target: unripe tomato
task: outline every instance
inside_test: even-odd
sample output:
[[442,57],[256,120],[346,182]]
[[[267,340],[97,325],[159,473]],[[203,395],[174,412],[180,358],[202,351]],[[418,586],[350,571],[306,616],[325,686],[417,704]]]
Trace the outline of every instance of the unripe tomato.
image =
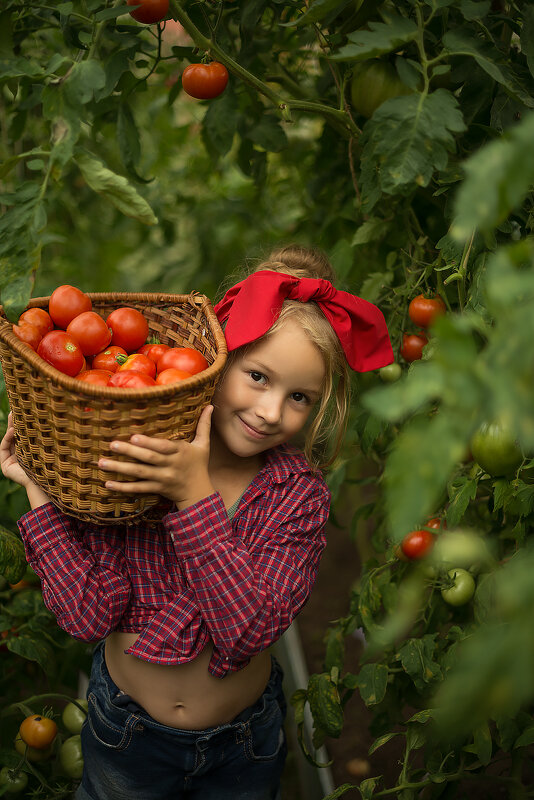
[[192,64],[186,67],[182,75],[182,85],[185,92],[192,97],[199,99],[212,99],[220,95],[224,90],[228,82],[228,72],[225,66],[218,62],[214,61],[208,64]]
[[5,793],[7,796],[19,794],[24,791],[28,783],[28,777],[26,773],[19,769],[17,770],[4,766],[0,771],[0,789],[3,788]]
[[485,472],[494,477],[504,476],[513,473],[520,465],[523,459],[521,451],[512,434],[503,424],[496,422],[491,423],[484,423],[473,436],[470,443],[470,450],[474,459]]
[[127,5],[132,6],[139,6],[129,13],[135,20],[144,24],[152,24],[161,21],[167,16],[169,9],[169,0],[127,0]]
[[52,755],[53,749],[53,745],[51,744],[47,747],[43,749],[39,749],[30,746],[25,743],[19,734],[17,734],[14,743],[16,751],[22,756],[24,756],[31,762],[40,762],[46,760]]
[[[71,702],[66,705],[62,713],[62,721],[66,729],[72,734],[79,734],[87,717],[88,703],[86,699],[82,698],[77,698],[76,703]],[[84,710],[83,710],[78,706],[82,706]]]
[[450,586],[444,587],[441,591],[442,597],[449,605],[456,606],[460,606],[465,604],[470,601],[473,596],[475,589],[475,581],[472,575],[464,569],[457,568],[449,570],[448,575],[452,582]]
[[54,290],[49,300],[49,313],[55,325],[59,328],[65,330],[74,317],[86,311],[90,311],[92,307],[92,301],[86,294],[76,287],[69,285],[61,285]]
[[420,334],[403,334],[403,340],[400,352],[405,361],[410,363],[416,360],[421,359],[422,355],[423,349],[428,342],[428,339],[425,334],[421,332]]
[[422,529],[412,531],[405,536],[401,544],[401,549],[404,555],[410,560],[417,560],[426,556],[431,550],[435,544],[436,536],[427,530]]
[[37,714],[28,716],[24,719],[19,728],[19,734],[22,740],[29,746],[40,750],[48,747],[53,741],[58,731],[56,723],[51,718]]
[[65,773],[70,777],[78,780],[82,777],[84,762],[81,745],[81,738],[78,733],[65,740],[61,746],[59,754],[60,763]]
[[437,316],[444,314],[446,311],[446,306],[442,299],[437,295],[431,298],[426,298],[421,294],[411,300],[409,305],[408,312],[410,318],[414,324],[420,327],[425,328],[429,327]]
[[396,361],[379,369],[379,375],[382,381],[389,383],[398,381],[402,374],[402,370],[401,366]]
[[387,100],[397,96],[409,94],[413,91],[402,83],[395,69],[390,63],[376,59],[371,59],[362,63],[358,63],[354,66],[351,88],[351,96],[353,109],[369,119],[378,107]]

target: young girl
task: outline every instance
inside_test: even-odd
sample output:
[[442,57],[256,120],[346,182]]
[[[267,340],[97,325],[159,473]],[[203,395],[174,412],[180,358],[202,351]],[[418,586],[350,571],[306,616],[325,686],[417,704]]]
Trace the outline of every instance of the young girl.
[[[82,523],[60,512],[25,474],[15,459],[11,424],[0,447],[2,473],[25,487],[32,509],[18,522],[30,564],[40,577],[44,601],[65,631],[82,640],[97,641],[88,691],[89,713],[81,735],[85,764],[77,800],[179,800],[274,800],[278,795],[286,751],[283,726],[285,714],[281,669],[268,650],[287,628],[309,597],[325,542],[324,530],[329,510],[329,495],[316,454],[316,445],[332,434],[338,447],[347,416],[348,365],[359,371],[374,370],[394,360],[383,316],[374,305],[333,287],[331,266],[321,253],[294,246],[277,251],[252,274],[231,288],[215,308],[228,340],[229,360],[210,406],[202,411],[195,437],[190,443],[133,435],[129,442],[114,441],[98,463],[102,470],[119,473],[124,480],[106,481],[106,486],[120,492],[158,493],[175,504],[158,526],[131,525],[103,527]],[[307,427],[305,456],[288,442]],[[114,453],[128,457],[129,461],[115,461]]]

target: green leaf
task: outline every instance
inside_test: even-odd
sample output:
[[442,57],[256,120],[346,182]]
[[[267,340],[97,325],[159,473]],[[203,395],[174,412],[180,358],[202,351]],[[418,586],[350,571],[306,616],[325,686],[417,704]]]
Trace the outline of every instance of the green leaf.
[[231,149],[236,131],[237,109],[237,103],[235,95],[231,92],[224,92],[216,101],[210,103],[202,123],[202,137],[208,148],[220,156],[226,155]]
[[460,7],[464,18],[468,20],[477,20],[481,19],[487,15],[491,8],[491,4],[489,0],[461,0]]
[[383,219],[376,217],[363,222],[357,230],[351,242],[352,246],[364,244],[374,241],[378,241],[384,238],[390,228],[390,224]]
[[259,123],[248,130],[247,135],[254,143],[269,152],[279,152],[287,147],[288,141],[285,132],[275,116],[267,114],[263,114]]
[[1,288],[0,295],[1,300],[4,311],[8,320],[14,322],[19,318],[22,311],[26,308],[31,297],[34,284],[34,271],[27,272],[24,274],[20,274],[21,270],[18,270],[19,274],[16,278]]
[[385,22],[369,21],[369,30],[358,30],[348,35],[349,44],[343,47],[330,58],[335,61],[359,61],[377,57],[397,50],[417,38],[418,29],[416,23],[409,19],[392,13]]
[[483,723],[476,728],[474,732],[474,737],[473,750],[483,765],[487,766],[491,760],[493,745],[492,738],[489,727],[487,723]]
[[370,800],[372,797],[376,788],[378,784],[381,779],[381,775],[377,777],[370,778],[361,782],[358,787],[362,798],[362,800]]
[[7,644],[9,650],[26,659],[37,662],[46,673],[50,674],[51,668],[54,662],[54,657],[52,648],[47,642],[40,638],[35,638],[20,632],[19,637],[12,637],[8,639]]
[[9,583],[13,584],[19,582],[25,573],[27,565],[23,543],[17,535],[0,525],[0,573]]
[[331,737],[339,737],[343,726],[343,710],[341,706],[337,687],[332,681],[330,675],[326,673],[310,675],[308,686],[308,701],[315,724]]
[[534,149],[531,144],[534,139],[534,113],[531,113],[520,123],[510,130],[500,139],[484,146],[464,163],[466,178],[461,185],[454,202],[454,221],[450,231],[457,241],[465,241],[470,237],[474,229],[489,231],[505,220],[522,202],[534,182]]
[[384,664],[377,663],[363,665],[358,675],[358,687],[362,698],[367,706],[375,705],[383,701],[387,687],[387,683],[389,672],[388,667]]
[[478,484],[476,480],[463,476],[450,483],[449,494],[450,501],[447,510],[447,525],[452,528],[458,525],[462,518],[469,504],[476,496]]
[[392,732],[383,735],[376,739],[371,746],[368,752],[370,756],[378,749],[390,741],[396,736],[401,735],[400,732]]
[[474,58],[480,67],[496,81],[504,86],[522,102],[530,108],[534,108],[534,98],[524,90],[507,64],[503,62],[500,51],[488,42],[483,42],[471,36],[468,31],[454,30],[446,33],[443,37],[443,44],[447,52],[453,55],[466,55]]
[[117,124],[117,139],[123,162],[126,167],[135,166],[138,162],[140,157],[141,151],[139,134],[131,108],[129,104],[125,102],[121,102],[118,109]]
[[455,140],[452,134],[464,131],[466,127],[456,98],[447,90],[439,89],[429,95],[411,94],[390,99],[381,104],[364,127],[361,139],[362,147],[362,174],[361,179],[362,201],[366,211],[379,199],[380,192],[391,195],[408,193],[418,186],[427,186],[436,170],[446,168],[448,160],[448,153],[455,149]]
[[361,399],[362,405],[378,417],[391,422],[400,420],[420,409],[441,396],[445,387],[446,376],[437,364],[430,362],[419,362],[412,367],[408,375],[396,383],[371,389],[364,394]]
[[94,59],[88,59],[74,64],[70,73],[63,85],[66,96],[70,105],[74,107],[87,104],[94,99],[96,93],[104,87],[106,82],[106,74],[100,63]]
[[157,219],[148,203],[123,176],[118,175],[110,170],[99,159],[87,154],[78,154],[75,159],[87,183],[94,191],[103,196],[116,206],[122,213],[137,220],[143,224],[152,225],[157,224]]
[[351,4],[352,0],[319,0],[314,0],[303,14],[295,21],[287,24],[287,27],[298,26],[305,24],[318,22],[322,20],[333,12],[340,13],[343,9]]
[[532,76],[534,76],[534,8],[531,4],[523,9],[523,24],[521,32],[521,50],[527,61],[528,67]]
[[416,687],[419,691],[424,691],[427,684],[432,682],[441,678],[442,674],[440,666],[433,658],[436,648],[435,635],[427,634],[419,639],[412,638],[401,647],[399,651],[399,656],[404,670],[412,679]]

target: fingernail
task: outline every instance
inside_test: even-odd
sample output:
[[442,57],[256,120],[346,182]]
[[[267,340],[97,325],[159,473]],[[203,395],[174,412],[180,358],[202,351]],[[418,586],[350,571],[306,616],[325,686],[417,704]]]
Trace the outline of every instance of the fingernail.
[[119,446],[119,443],[114,441],[110,445],[110,449],[115,450],[117,450]]

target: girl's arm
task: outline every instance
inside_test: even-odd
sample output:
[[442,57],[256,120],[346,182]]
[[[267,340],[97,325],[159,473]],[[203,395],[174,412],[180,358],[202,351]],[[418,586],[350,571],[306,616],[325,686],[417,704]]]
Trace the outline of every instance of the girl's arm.
[[325,545],[324,529],[328,515],[330,495],[324,483],[307,475],[300,475],[293,479],[293,484],[283,498],[271,499],[272,511],[267,496],[265,514],[260,514],[262,521],[259,530],[246,532],[243,540],[234,534],[220,495],[215,495],[181,512],[167,515],[163,522],[172,537],[175,550],[183,565],[186,576],[214,644],[225,661],[243,662],[275,642],[289,626],[307,599],[315,581],[321,555]]
[[49,498],[26,474],[20,465],[16,456],[14,443],[15,437],[15,432],[12,420],[11,411],[8,416],[7,429],[5,434],[0,444],[0,466],[5,477],[24,487],[26,490],[29,502],[32,509],[36,508],[50,502]]

